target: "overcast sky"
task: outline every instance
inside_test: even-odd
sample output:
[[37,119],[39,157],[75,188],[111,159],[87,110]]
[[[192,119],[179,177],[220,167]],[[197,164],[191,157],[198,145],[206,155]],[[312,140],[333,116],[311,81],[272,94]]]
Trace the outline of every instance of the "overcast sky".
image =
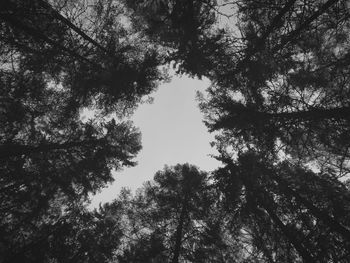
[[119,192],[122,187],[128,187],[134,190],[141,186],[144,181],[152,179],[156,171],[163,169],[165,165],[174,165],[178,163],[188,163],[196,165],[202,170],[209,171],[213,170],[219,166],[219,162],[207,155],[216,153],[216,151],[210,147],[209,143],[213,140],[213,136],[208,133],[207,129],[202,121],[203,117],[198,107],[198,103],[195,99],[196,90],[203,91],[209,86],[209,81],[192,79],[187,77],[182,77],[174,76],[171,82],[161,85],[153,95],[155,101],[151,104],[144,104],[139,107],[131,119],[137,127],[141,130],[142,136],[142,149],[137,158],[138,165],[131,168],[124,168],[124,170],[115,174],[115,179],[114,183],[92,198],[92,206],[96,207],[100,202],[104,203],[112,200],[118,196]]

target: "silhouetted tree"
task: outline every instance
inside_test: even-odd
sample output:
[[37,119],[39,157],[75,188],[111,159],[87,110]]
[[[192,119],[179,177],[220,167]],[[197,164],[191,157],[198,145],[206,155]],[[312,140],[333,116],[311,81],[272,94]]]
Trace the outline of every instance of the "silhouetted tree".
[[[40,74],[47,84],[58,84],[71,96],[68,110],[74,113],[82,106],[94,106],[108,112],[116,110],[129,109],[142,100],[142,96],[149,94],[156,86],[157,81],[163,78],[158,68],[161,62],[161,56],[156,53],[157,49],[150,45],[146,50],[144,47],[145,39],[135,40],[132,36],[138,33],[130,27],[129,32],[119,20],[121,16],[127,16],[123,10],[121,2],[114,3],[110,1],[104,4],[98,0],[88,5],[81,1],[72,5],[66,4],[62,6],[58,5],[61,13],[66,13],[66,18],[45,1],[37,0],[24,3],[13,0],[6,0],[3,5],[3,9],[1,14],[2,58],[4,64],[10,66],[3,68],[5,73],[17,71],[17,67],[28,74]],[[99,39],[99,44],[90,36]],[[80,12],[80,16],[75,13]]]
[[224,210],[222,210],[218,201],[219,196],[211,184],[207,173],[201,172],[194,166],[186,164],[167,167],[162,171],[157,172],[153,181],[146,183],[143,188],[139,189],[137,195],[133,198],[128,194],[117,201],[126,207],[124,211],[127,216],[127,237],[123,241],[126,245],[125,249],[120,251],[118,259],[122,262],[174,262],[228,262],[239,257],[239,249],[233,246],[237,241],[233,232],[225,228],[227,224]]
[[[95,215],[86,212],[87,216],[83,219],[76,217],[77,222],[61,223],[60,217],[75,217],[74,212],[65,211],[65,206],[72,207],[77,204],[85,204],[91,195],[113,180],[111,172],[135,164],[132,160],[141,148],[139,132],[128,122],[117,123],[113,118],[103,119],[106,114],[113,113],[118,117],[125,116],[152,91],[163,77],[159,68],[162,58],[155,45],[150,45],[145,48],[146,38],[135,39],[138,30],[119,20],[129,18],[121,1],[73,1],[56,1],[51,5],[48,1],[38,0],[26,2],[14,0],[7,0],[0,3],[0,122],[0,214],[0,247],[4,262],[35,262],[55,260],[61,261],[105,262],[112,257],[111,251],[117,247],[113,240],[110,251],[98,246],[94,248],[92,244],[104,234],[103,239],[108,240],[108,226],[101,226],[94,237]],[[88,107],[95,114],[87,121],[81,121],[81,112]],[[82,248],[71,246],[78,237]],[[87,232],[86,241],[80,231]],[[56,202],[58,212],[53,211]],[[34,255],[38,249],[38,258]]]
[[[2,232],[2,246],[11,240],[15,241],[25,233],[32,234],[40,224],[48,224],[52,221],[46,222],[46,218],[52,216],[51,205],[58,196],[64,195],[65,204],[74,203],[87,200],[89,194],[94,193],[113,180],[111,169],[119,170],[123,166],[134,165],[132,159],[140,149],[139,133],[128,123],[117,124],[113,120],[100,126],[93,125],[93,123],[81,124],[77,126],[69,126],[74,130],[68,130],[61,136],[54,136],[54,142],[43,141],[38,145],[9,144],[2,146],[1,165],[1,202],[0,209],[2,216],[1,224]],[[23,141],[28,144],[32,141]]]
[[[338,0],[304,2],[295,0],[275,1],[209,1],[162,1],[134,1],[128,4],[142,19],[146,32],[152,39],[170,49],[170,60],[177,60],[180,72],[209,77],[212,82],[208,97],[202,99],[202,109],[206,112],[208,125],[211,130],[225,130],[228,140],[234,136],[237,148],[247,144],[274,153],[282,147],[284,152],[304,161],[317,160],[321,170],[325,167],[336,169],[340,177],[348,172],[349,97],[348,64],[348,50],[349,14],[347,2]],[[237,22],[223,29],[219,22],[223,16],[219,10],[222,5],[230,6]],[[192,56],[193,52],[200,54],[198,60]],[[195,63],[192,68],[189,62]]]
[[302,167],[284,163],[273,165],[259,155],[248,153],[239,157],[237,163],[233,163],[230,159],[224,158],[227,166],[218,170],[215,175],[219,185],[223,192],[229,209],[239,215],[238,223],[244,222],[243,226],[250,232],[250,242],[264,257],[267,262],[294,262],[298,260],[297,254],[306,262],[319,262],[334,261],[345,262],[349,255],[348,245],[350,241],[349,230],[348,205],[350,196],[349,190],[341,183],[330,175],[324,174],[317,175],[313,172]]
[[194,0],[148,1],[141,0],[137,1],[125,1],[127,5],[134,11],[133,17],[150,39],[164,46],[168,52],[167,60],[174,62],[178,72],[201,77],[209,72],[217,63],[218,59],[216,56],[222,56],[218,49],[224,52],[226,45],[224,35],[224,31],[215,27],[217,15],[215,10],[216,2],[211,0],[206,1]]
[[[0,262],[107,262],[113,259],[122,262],[234,262],[348,262],[350,245],[349,188],[337,179],[349,173],[349,36],[349,3],[343,0],[223,1],[202,0],[110,1],[31,1],[5,0],[0,3],[0,178]],[[112,112],[122,118],[135,108],[164,78],[159,66],[172,61],[178,72],[208,78],[213,82],[206,95],[201,96],[201,108],[206,117],[205,122],[211,131],[219,131],[215,142],[225,166],[216,170],[214,178],[188,164],[168,167],[156,174],[154,180],[145,184],[134,197],[126,191],[114,202],[92,212],[84,208],[89,194],[94,193],[112,180],[111,170],[135,164],[131,161],[140,149],[140,134],[128,123],[102,119]],[[231,6],[238,24],[223,28],[220,23],[222,6]],[[94,117],[86,122],[81,120],[81,111],[87,108],[94,110]],[[312,172],[300,163],[309,164],[314,160]]]
[[238,6],[240,35],[243,47],[238,53],[237,59],[226,70],[221,68],[213,76],[214,83],[210,89],[208,98],[203,98],[202,108],[207,114],[207,125],[212,130],[224,130],[228,140],[233,136],[237,147],[248,144],[273,153],[282,147],[285,152],[304,161],[318,160],[320,167],[325,163],[329,167],[337,169],[340,177],[348,172],[349,98],[347,72],[347,48],[348,38],[344,37],[349,30],[348,23],[348,10],[346,1],[330,1],[309,2],[297,1],[284,1],[277,4],[272,1],[264,1],[257,4],[253,1],[242,1]]
[[20,233],[10,236],[2,236],[2,240],[6,241],[4,244],[2,241],[0,262],[50,262],[54,261],[61,262],[108,262],[113,257],[113,253],[119,245],[119,241],[122,235],[122,230],[120,226],[120,218],[117,217],[119,208],[106,205],[94,211],[90,212],[80,203],[69,204],[63,198],[58,198],[51,203],[49,214],[43,218],[39,218],[31,223],[33,224],[31,230],[20,225],[17,229]]

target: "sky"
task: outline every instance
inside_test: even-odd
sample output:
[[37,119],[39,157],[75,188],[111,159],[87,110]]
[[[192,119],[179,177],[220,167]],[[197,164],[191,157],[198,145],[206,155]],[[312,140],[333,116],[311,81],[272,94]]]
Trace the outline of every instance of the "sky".
[[213,135],[209,134],[203,122],[203,116],[198,107],[198,103],[195,98],[196,96],[196,91],[204,91],[211,84],[207,79],[201,80],[186,77],[173,76],[172,80],[168,83],[160,85],[158,89],[152,96],[155,101],[151,104],[144,104],[140,105],[131,118],[135,126],[139,128],[142,134],[142,148],[135,160],[139,163],[134,167],[126,168],[114,174],[115,181],[96,195],[92,197],[91,207],[97,207],[99,203],[109,202],[118,196],[122,187],[127,187],[134,191],[138,188],[142,186],[143,182],[153,179],[154,174],[159,170],[163,169],[165,165],[175,165],[179,163],[187,163],[195,165],[204,171],[212,171],[218,167],[220,163],[208,155],[217,153],[215,149],[211,148],[210,142],[214,140]]

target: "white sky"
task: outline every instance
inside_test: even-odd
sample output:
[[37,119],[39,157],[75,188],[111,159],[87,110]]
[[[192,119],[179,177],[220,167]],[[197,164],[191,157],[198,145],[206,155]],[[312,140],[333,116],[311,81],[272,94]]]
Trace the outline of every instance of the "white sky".
[[174,165],[178,163],[188,163],[196,165],[202,170],[207,171],[211,171],[218,167],[220,163],[207,155],[212,154],[216,154],[216,151],[210,147],[209,143],[213,140],[213,136],[208,133],[207,129],[202,121],[203,117],[198,107],[198,103],[195,99],[196,90],[203,91],[209,86],[209,80],[198,80],[185,77],[174,76],[171,82],[161,85],[153,95],[154,99],[154,103],[140,105],[131,119],[136,127],[139,127],[142,134],[142,149],[136,159],[139,165],[129,168],[124,168],[124,170],[115,174],[115,179],[114,183],[92,198],[91,206],[96,207],[100,202],[104,203],[112,200],[118,196],[122,187],[128,187],[135,190],[142,185],[144,181],[153,179],[155,172],[164,168],[164,165]]

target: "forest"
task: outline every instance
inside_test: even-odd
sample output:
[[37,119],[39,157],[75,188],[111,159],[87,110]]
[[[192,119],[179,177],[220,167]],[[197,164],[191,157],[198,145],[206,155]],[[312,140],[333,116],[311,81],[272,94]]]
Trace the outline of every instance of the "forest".
[[[70,263],[181,263],[235,263],[292,263],[297,262],[316,263],[350,263],[350,2],[346,0],[48,0],[0,0],[0,263]],[[214,157],[222,164],[211,173],[189,163],[160,167],[153,180],[147,181],[135,192],[125,188],[111,201],[92,209],[88,206],[92,196],[113,182],[115,173],[137,165],[135,158],[141,149],[141,131],[128,119],[140,104],[151,102],[152,93],[163,83],[171,80],[171,69],[178,75],[210,80],[210,88],[197,95],[206,128],[216,136],[211,146],[219,153]],[[87,109],[95,113],[87,122],[82,119],[82,111]]]

